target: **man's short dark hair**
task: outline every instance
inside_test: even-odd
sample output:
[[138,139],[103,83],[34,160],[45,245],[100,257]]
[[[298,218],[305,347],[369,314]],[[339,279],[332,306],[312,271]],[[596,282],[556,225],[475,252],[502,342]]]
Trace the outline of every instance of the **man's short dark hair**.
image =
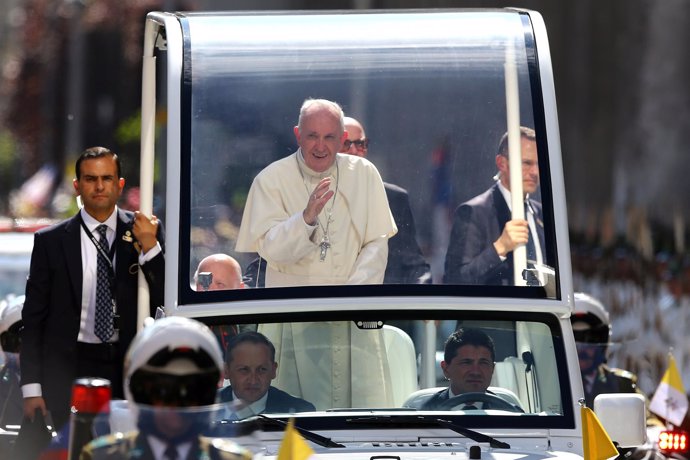
[[225,362],[230,365],[232,352],[236,347],[243,343],[264,344],[270,349],[271,362],[275,362],[275,347],[269,339],[261,333],[252,331],[245,331],[231,338],[228,343],[225,356]]
[[444,359],[446,363],[450,363],[454,357],[456,357],[458,349],[466,345],[472,345],[478,347],[486,347],[490,352],[492,361],[495,361],[495,349],[493,340],[490,336],[480,329],[474,328],[461,328],[450,335],[445,343],[444,352]]
[[[528,127],[520,126],[520,136],[530,141],[536,142],[536,134],[534,129]],[[503,135],[499,143],[498,151],[498,155],[506,156],[507,158],[508,152],[508,132],[503,134]]]
[[80,155],[76,162],[75,167],[75,171],[77,180],[80,180],[81,174],[80,168],[81,164],[84,160],[93,159],[99,158],[107,156],[112,156],[115,161],[117,170],[117,179],[121,178],[121,167],[119,158],[117,154],[109,149],[104,147],[99,146],[95,146],[85,149]]

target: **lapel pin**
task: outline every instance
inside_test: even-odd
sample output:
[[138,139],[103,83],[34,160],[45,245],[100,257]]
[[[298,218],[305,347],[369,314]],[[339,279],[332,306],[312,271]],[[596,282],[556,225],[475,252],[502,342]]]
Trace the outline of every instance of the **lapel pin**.
[[122,239],[123,240],[128,242],[132,242],[133,240],[131,234],[131,233],[128,229],[123,236]]

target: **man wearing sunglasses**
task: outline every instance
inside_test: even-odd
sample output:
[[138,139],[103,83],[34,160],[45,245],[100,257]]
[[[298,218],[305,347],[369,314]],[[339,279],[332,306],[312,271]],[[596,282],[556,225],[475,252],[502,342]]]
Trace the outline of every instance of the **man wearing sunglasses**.
[[[424,284],[431,283],[430,267],[424,258],[417,242],[414,218],[410,207],[408,193],[405,189],[390,183],[384,182],[384,187],[392,214],[398,228],[398,233],[388,240],[388,259],[384,279],[384,284]],[[361,123],[352,117],[344,117],[344,123],[347,136],[340,152],[367,158],[369,141]]]

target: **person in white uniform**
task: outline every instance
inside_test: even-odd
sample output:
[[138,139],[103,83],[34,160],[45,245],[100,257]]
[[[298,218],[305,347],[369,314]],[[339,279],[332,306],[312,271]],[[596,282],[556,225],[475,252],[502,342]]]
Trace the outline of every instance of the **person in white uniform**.
[[346,284],[377,284],[383,281],[388,255],[388,239],[398,232],[389,207],[382,180],[375,166],[364,158],[338,153],[348,134],[344,131],[343,111],[337,103],[322,99],[308,99],[303,103],[294,133],[300,148],[296,152],[269,165],[255,177],[249,192],[236,245],[237,252],[257,252],[267,263],[265,287]]
[[[267,262],[265,287],[352,284],[375,284],[383,282],[388,253],[388,238],[396,234],[397,228],[391,214],[382,180],[375,166],[365,158],[339,153],[346,138],[343,110],[336,102],[320,99],[308,99],[303,103],[294,132],[299,148],[296,152],[269,165],[256,176],[249,192],[236,245],[237,252],[257,252]],[[281,363],[274,384],[298,397],[309,398],[319,410],[334,407],[368,407],[389,405],[392,397],[389,366],[381,330],[361,331],[348,322],[296,323],[260,325],[258,329],[275,344],[277,361]]]

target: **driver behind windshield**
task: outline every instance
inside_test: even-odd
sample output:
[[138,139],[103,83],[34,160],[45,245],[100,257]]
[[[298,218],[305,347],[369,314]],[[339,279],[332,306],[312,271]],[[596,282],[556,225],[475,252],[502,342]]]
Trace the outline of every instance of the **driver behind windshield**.
[[[466,393],[486,393],[493,375],[495,356],[495,348],[492,338],[483,331],[475,328],[465,328],[456,331],[450,335],[445,344],[444,353],[444,359],[440,364],[445,377],[450,383],[449,387],[434,394],[421,408],[429,410],[439,409],[450,399]],[[456,407],[463,410],[486,409],[491,408],[491,403],[487,401],[476,401],[468,400]]]

